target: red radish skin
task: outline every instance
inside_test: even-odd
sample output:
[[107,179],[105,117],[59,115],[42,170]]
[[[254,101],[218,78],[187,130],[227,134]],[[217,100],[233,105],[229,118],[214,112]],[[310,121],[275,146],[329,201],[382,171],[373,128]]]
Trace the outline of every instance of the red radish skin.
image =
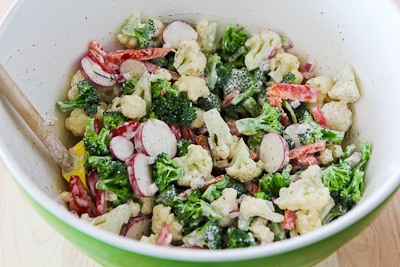
[[97,172],[95,171],[89,171],[86,176],[88,186],[91,193],[92,197],[96,198],[98,190],[96,187],[96,185],[99,179],[99,176]]
[[155,195],[156,192],[153,188],[152,183],[153,185],[150,163],[152,160],[148,157],[141,153],[137,153],[132,156],[127,162],[127,170],[129,178],[130,183],[135,194],[141,197],[149,197]]
[[105,61],[104,56],[106,53],[103,48],[97,41],[93,41],[89,46],[89,50],[87,56],[100,66],[104,71],[111,74],[115,74],[116,73],[114,69],[108,65],[109,64]]
[[289,163],[289,147],[286,141],[279,134],[275,133],[267,133],[264,137],[261,143],[260,148],[260,160],[263,162],[265,171],[269,173],[274,173],[282,168]]
[[229,217],[232,218],[238,218],[240,215],[240,210],[233,210],[229,212]]
[[125,161],[126,160],[132,156],[134,152],[134,144],[128,139],[122,136],[116,136],[111,139],[110,144],[110,150],[114,157],[121,161]]
[[330,129],[329,124],[326,119],[319,106],[316,107],[312,108],[312,114],[315,119],[319,125],[323,126]]
[[96,204],[97,216],[101,215],[106,213],[106,192],[103,190],[99,190],[96,197]]
[[286,209],[284,212],[284,215],[283,228],[287,230],[291,230],[295,229],[295,222],[297,217],[295,211],[291,211]]
[[134,138],[135,146],[137,152],[142,153],[153,158],[157,157],[160,153],[164,152],[168,154],[171,158],[175,156],[177,151],[177,140],[174,134],[166,123],[162,121],[157,119],[153,119],[145,122],[140,125],[137,130]]
[[140,61],[133,59],[128,59],[121,63],[120,68],[120,73],[132,73],[132,76],[138,78],[140,78],[147,70],[147,69],[144,63]]
[[178,20],[169,24],[165,29],[163,33],[163,43],[165,44],[169,44],[172,48],[177,49],[178,47],[179,42],[185,40],[192,40],[196,41],[198,37],[198,33],[196,31],[192,26],[187,23],[183,21]]
[[103,70],[100,66],[87,56],[86,56],[82,58],[81,63],[81,68],[82,72],[87,79],[92,83],[100,86],[107,87],[111,87],[115,85],[116,83],[113,74],[108,73]]
[[88,193],[85,189],[83,184],[79,176],[70,176],[69,187],[73,199],[70,204],[70,209],[71,211],[75,211],[79,216],[85,213],[86,213],[91,217],[95,217],[97,212],[94,204]]
[[292,124],[285,129],[285,133],[291,138],[293,142],[295,147],[297,147],[301,146],[300,139],[299,141],[299,136],[296,132],[296,131],[299,126],[299,124],[295,123],[297,124]]
[[151,60],[152,59],[164,57],[170,52],[173,50],[170,48],[148,48],[146,49],[139,49],[137,50],[135,49],[117,50],[109,53],[104,56],[105,60],[116,64],[119,65],[126,60],[131,59],[133,59],[141,61]]
[[121,125],[120,125],[111,131],[111,137],[121,136],[126,138],[127,139],[132,139],[135,135],[135,133],[140,124],[140,122],[134,121],[128,121]]
[[170,128],[173,133],[178,141],[179,140],[182,138],[181,133],[180,126],[179,126],[175,123],[174,123],[170,125]]
[[239,90],[235,90],[233,91],[226,96],[224,100],[223,100],[221,104],[221,108],[224,109],[230,106],[232,101],[233,101],[234,98],[240,94],[240,91]]
[[315,103],[317,101],[318,89],[317,87],[302,85],[295,84],[275,83],[267,93],[268,96],[277,97],[281,99],[288,100],[297,100],[303,102]]
[[157,239],[156,244],[159,245],[164,246],[168,246],[171,244],[172,240],[172,233],[169,224],[165,224],[161,230]]
[[303,158],[301,157],[309,156],[317,152],[324,150],[326,146],[326,141],[324,140],[319,140],[312,144],[310,144],[298,147],[291,150],[290,149],[289,155],[290,159]]
[[121,231],[120,235],[128,238],[136,240],[140,240],[142,236],[148,236],[150,233],[149,227],[150,223],[150,221],[149,217],[145,216],[137,216],[139,217],[131,218]]

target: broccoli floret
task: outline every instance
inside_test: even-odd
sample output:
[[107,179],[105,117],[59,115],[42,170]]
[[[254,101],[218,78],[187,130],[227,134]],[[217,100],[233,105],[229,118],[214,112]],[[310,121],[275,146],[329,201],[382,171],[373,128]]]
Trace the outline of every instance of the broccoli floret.
[[274,241],[279,241],[287,239],[286,237],[286,233],[284,228],[283,227],[282,223],[269,222],[268,225],[269,229],[274,233]]
[[103,113],[103,124],[104,128],[109,129],[107,130],[112,130],[120,125],[124,123],[129,120],[120,112],[116,111],[107,111]]
[[190,140],[184,139],[179,139],[177,143],[177,156],[180,157],[186,155],[188,152],[188,146],[194,143]]
[[211,93],[205,98],[202,97],[197,100],[196,106],[206,111],[216,108],[218,111],[221,111],[221,102],[220,98],[216,95],[212,93]]
[[250,237],[248,233],[244,231],[234,227],[230,227],[229,229],[228,227],[227,233],[228,239],[227,248],[241,248],[253,246],[257,246],[257,244],[254,240],[254,239]]
[[207,85],[210,90],[214,90],[218,80],[219,75],[218,77],[217,67],[221,64],[221,59],[218,54],[209,54],[207,58],[207,62],[205,70],[206,82]]
[[157,29],[155,25],[153,20],[149,19],[151,20],[148,20],[144,23],[137,24],[133,24],[129,21],[124,25],[122,29],[122,33],[128,36],[135,37],[138,39],[141,48],[153,47],[153,38],[155,35]]
[[86,152],[90,154],[88,155],[95,156],[103,156],[108,155],[110,154],[110,150],[109,146],[110,142],[110,137],[109,135],[110,131],[104,128],[103,127],[97,135],[96,130],[94,124],[94,120],[96,119],[87,119],[86,124],[86,128],[85,135],[83,139],[84,144]]
[[288,74],[284,76],[280,83],[295,84],[296,84],[296,76],[291,72],[288,73]]
[[179,180],[183,174],[183,168],[174,161],[171,158],[167,153],[163,152],[157,156],[153,168],[153,179],[155,183],[159,188],[159,192],[163,192],[171,182]]
[[169,124],[175,123],[181,126],[189,126],[192,121],[196,118],[196,109],[193,107],[191,102],[186,97],[182,95],[176,90],[172,87],[170,82],[159,78],[156,82],[152,83],[151,89],[152,93],[153,103],[150,111],[154,113],[155,117]]
[[290,118],[293,124],[298,123],[297,118],[294,111],[292,107],[289,103],[288,101],[284,100],[282,100],[282,106],[286,112],[287,113],[288,113]]
[[224,33],[221,45],[221,56],[224,62],[228,62],[236,66],[240,67],[244,66],[244,58],[247,51],[246,47],[244,45],[247,40],[247,35],[241,27],[236,28],[232,25],[228,25],[224,32]]
[[277,172],[273,174],[267,174],[265,175],[260,178],[259,183],[260,190],[270,197],[270,198],[279,196],[279,190],[284,187],[288,187],[291,183],[290,178],[290,172],[292,169],[292,165],[288,164],[284,168],[281,173]]
[[224,175],[224,178],[216,183],[215,184],[211,184],[202,195],[202,198],[207,201],[211,203],[213,201],[217,199],[222,195],[222,191],[227,188],[232,188],[236,190],[238,196],[242,195],[242,194],[246,193],[246,189],[244,185],[243,184],[232,179],[227,175]]
[[113,161],[111,157],[107,156],[103,157],[95,156],[91,156],[87,158],[85,165],[88,168],[96,170],[99,175],[99,180],[96,185],[96,188],[100,190],[104,190],[113,192],[116,196],[115,200],[112,201],[116,205],[124,204],[133,198],[133,193],[132,188],[129,181],[127,170],[125,166],[122,162],[118,161]]
[[329,223],[339,217],[347,213],[348,209],[348,208],[341,203],[339,203],[335,205],[331,210],[324,218],[322,222],[323,225],[325,225]]
[[281,112],[278,108],[274,107],[267,102],[265,102],[261,113],[259,116],[252,118],[247,118],[241,119],[236,121],[236,126],[239,132],[245,135],[252,135],[256,134],[260,131],[275,132],[282,133],[283,127],[280,121]]
[[258,198],[271,201],[271,197],[264,192],[257,192],[259,193],[254,193],[253,196],[254,198]]
[[174,53],[169,53],[164,57],[156,58],[151,60],[152,63],[162,68],[164,68],[168,70],[175,71],[176,71],[175,67],[173,66],[174,58]]
[[244,116],[242,117],[255,117],[259,115],[260,115],[261,107],[253,97],[249,97],[240,103],[242,107],[246,110],[247,114],[243,114]]
[[305,103],[303,102],[301,102],[300,106],[299,106],[293,110],[296,117],[298,123],[304,123],[305,118],[307,115],[307,117],[311,115]]
[[354,173],[351,181],[349,185],[340,192],[340,198],[342,203],[347,207],[351,207],[355,205],[361,198],[364,190],[364,171],[362,171],[359,165],[354,171]]
[[248,141],[247,139],[247,144],[249,148],[249,150],[256,151],[258,151],[259,148],[261,143],[264,136],[264,132],[260,131],[254,135],[249,136]]
[[241,102],[248,98],[256,95],[265,93],[266,89],[265,85],[263,84],[266,82],[267,78],[267,74],[261,70],[257,69],[251,77],[251,85],[244,91],[233,99],[231,103],[232,105],[236,105]]
[[242,92],[251,86],[252,82],[249,71],[247,69],[243,68],[241,69],[233,68],[227,77],[223,76],[226,81],[225,83],[222,83],[222,79],[217,83],[222,87],[222,91],[224,96],[225,97],[235,90]]
[[327,142],[340,143],[342,142],[344,138],[345,132],[333,130],[323,127],[317,124],[317,123],[309,112],[305,111],[302,118],[301,123],[309,125],[309,126],[304,133],[299,134],[299,140],[302,145],[310,144],[314,143],[319,140],[326,140]]
[[349,185],[350,182],[353,175],[353,169],[348,162],[344,160],[340,160],[340,163],[331,165],[323,170],[323,175],[322,177],[325,187],[329,188],[329,190],[332,196],[335,197],[339,196],[340,192]]
[[97,109],[101,102],[99,94],[95,87],[86,80],[83,80],[77,83],[78,93],[73,100],[63,101],[59,101],[55,104],[60,110],[64,112],[73,110],[77,108],[82,108],[88,116],[93,115],[97,112]]
[[187,235],[183,237],[183,242],[190,245],[194,246],[203,247],[205,246],[210,249],[220,249],[222,246],[222,230],[215,221],[208,221],[207,223],[200,227],[196,229]]
[[178,201],[179,197],[177,196],[177,192],[175,186],[172,184],[171,184],[162,192],[161,192],[156,195],[155,202],[158,204],[162,204],[164,205],[173,207],[176,202]]
[[125,95],[130,95],[134,93],[135,89],[136,86],[138,82],[138,78],[134,78],[136,77],[130,79],[123,84],[122,90],[122,94]]
[[218,212],[214,211],[210,204],[200,199],[201,193],[197,190],[194,192],[185,199],[178,199],[173,206],[173,210],[177,217],[179,221],[184,227],[184,232],[188,233],[189,232],[198,227],[203,223],[208,220],[212,221],[217,220],[221,218],[221,216]]

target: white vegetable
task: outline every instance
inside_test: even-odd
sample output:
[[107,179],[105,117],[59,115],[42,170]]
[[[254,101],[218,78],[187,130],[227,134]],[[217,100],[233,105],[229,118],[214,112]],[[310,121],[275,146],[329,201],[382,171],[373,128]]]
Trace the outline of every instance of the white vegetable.
[[226,169],[226,173],[235,179],[243,183],[248,182],[261,175],[262,171],[262,167],[254,161],[252,159],[250,155],[249,149],[245,143],[243,139],[240,139],[235,151],[235,154],[232,161],[230,166]]
[[211,23],[207,20],[202,20],[196,25],[196,30],[198,34],[198,42],[203,53],[210,53],[214,51],[216,46],[217,23],[213,22]]
[[327,122],[331,129],[341,131],[347,131],[350,127],[352,124],[352,112],[348,107],[346,103],[342,101],[336,102],[337,101],[333,101],[323,105],[321,109],[322,112],[325,117]]
[[146,216],[139,216],[129,220],[129,221],[123,228],[120,234],[120,235],[136,240],[140,240],[142,236],[147,236],[149,233],[149,229],[150,219]]
[[116,136],[111,139],[110,144],[110,148],[111,152],[118,160],[123,161],[127,160],[129,157],[133,155],[134,151],[134,146],[132,142],[126,138],[122,136]]
[[171,207],[167,206],[164,206],[161,204],[157,205],[153,208],[152,226],[152,230],[156,235],[160,233],[165,224],[169,224],[172,235],[172,240],[177,241],[181,240],[182,238],[182,233],[183,227],[178,221],[175,216],[171,211]]
[[155,201],[154,196],[150,197],[143,197],[135,196],[135,200],[140,204],[141,208],[140,213],[145,215],[149,215],[152,214],[153,209],[155,205]]
[[120,66],[120,73],[126,73],[131,72],[132,76],[133,77],[140,78],[146,71],[147,73],[147,69],[144,63],[140,61],[132,59],[128,59],[124,61],[123,61]]
[[135,87],[133,94],[133,95],[137,95],[141,97],[146,103],[146,109],[148,112],[152,105],[151,85],[151,81],[150,79],[151,75],[147,72],[145,72],[139,80]]
[[206,98],[210,93],[209,88],[207,87],[205,79],[198,77],[186,76],[182,76],[174,83],[173,87],[177,89],[180,92],[186,95],[190,101],[195,102],[201,97]]
[[333,87],[328,94],[330,98],[348,103],[353,103],[357,101],[360,97],[360,95],[355,76],[352,67],[348,65],[344,65],[343,67],[339,68],[335,77],[335,83]]
[[200,177],[204,180],[209,176],[210,176],[212,171],[213,165],[212,159],[207,150],[198,145],[193,144],[188,146],[188,152],[183,156],[172,159],[179,165],[183,167],[184,173],[182,177],[178,181],[178,185],[189,187],[191,186],[191,181]]
[[191,40],[196,41],[198,37],[198,34],[192,26],[187,23],[183,21],[177,20],[178,21],[171,22],[165,29],[163,33],[163,42],[169,45],[176,50],[179,46],[179,42],[187,40]]
[[255,34],[250,38],[246,41],[245,45],[249,51],[248,52],[245,57],[245,64],[248,70],[253,70],[259,68],[260,64],[268,59],[268,55],[271,55],[273,51],[276,51],[282,47],[281,37],[277,33],[270,31],[262,31],[261,33]]
[[260,160],[263,162],[265,171],[269,173],[273,173],[281,169],[289,163],[289,147],[287,143],[279,134],[275,133],[267,133],[264,137],[261,143],[260,148]]
[[232,225],[234,221],[230,214],[231,211],[234,211],[239,209],[238,204],[236,201],[237,196],[237,192],[235,189],[231,188],[227,188],[222,191],[222,196],[220,197],[216,200],[211,203],[211,207],[216,211],[222,216],[222,218],[218,220],[218,225],[221,227],[228,227]]
[[68,130],[72,132],[73,135],[78,136],[83,136],[86,130],[86,121],[89,117],[86,114],[83,109],[79,108],[75,109],[71,112],[69,117],[65,120],[65,126]]
[[249,229],[252,234],[253,232],[254,237],[262,244],[265,244],[270,243],[274,241],[275,234],[267,227],[267,220],[263,218],[257,217],[259,218],[256,218],[252,221]]
[[334,159],[332,152],[330,149],[327,148],[321,151],[320,150],[319,156],[318,158],[323,165],[325,165],[333,161]]
[[285,133],[291,138],[293,142],[295,147],[297,147],[301,146],[300,139],[299,141],[299,136],[297,132],[297,128],[299,127],[299,124],[295,123],[297,124],[292,124],[288,126],[285,130]]
[[192,129],[197,129],[202,127],[205,123],[204,118],[203,116],[205,111],[199,108],[195,107],[196,111],[196,118],[191,122],[190,127]]
[[135,194],[141,197],[147,197],[155,195],[158,189],[153,183],[150,165],[153,161],[145,155],[141,153],[136,153],[127,161],[126,165],[130,183]]
[[87,79],[92,83],[97,85],[106,87],[110,87],[116,84],[116,82],[112,74],[105,72],[100,66],[87,56],[82,58],[81,63],[81,68],[82,72]]
[[206,64],[206,57],[200,50],[200,48],[197,42],[192,40],[186,40],[179,42],[178,49],[175,55],[173,65],[176,69],[180,75],[187,76],[195,76],[199,77],[199,76],[203,75]]
[[332,89],[333,85],[333,81],[330,77],[326,76],[318,76],[307,80],[306,85],[317,87],[319,89],[318,92],[317,101],[314,103],[307,103],[307,106],[311,109],[317,106],[322,107],[328,95],[328,92]]
[[74,99],[77,95],[79,91],[77,85],[80,81],[85,80],[85,78],[80,69],[73,75],[73,76],[71,79],[71,84],[70,82],[71,87],[68,92],[67,95],[68,99],[70,100]]
[[127,223],[131,217],[136,217],[139,213],[140,209],[140,205],[131,201],[130,202],[118,206],[107,213],[94,218],[90,218],[87,214],[83,214],[80,218],[86,221],[97,227],[105,230],[119,235],[121,231],[123,225]]
[[146,103],[140,96],[134,95],[125,95],[121,98],[120,105],[121,111],[124,116],[133,120],[137,120],[142,117],[146,115]]
[[272,202],[264,199],[256,198],[250,196],[246,196],[241,203],[240,208],[240,216],[244,218],[259,217],[261,217],[270,221],[275,222],[281,222],[284,220],[284,216],[278,213],[276,213],[273,205]]
[[[271,59],[270,64],[270,68],[271,72],[269,74],[274,81],[277,82],[281,82],[281,81],[285,75],[286,75],[290,72],[295,73],[297,73],[300,66],[300,62],[296,56],[289,53],[288,53],[282,52],[284,53],[278,53],[275,57]],[[297,81],[297,77],[295,81],[301,83],[301,81]]]

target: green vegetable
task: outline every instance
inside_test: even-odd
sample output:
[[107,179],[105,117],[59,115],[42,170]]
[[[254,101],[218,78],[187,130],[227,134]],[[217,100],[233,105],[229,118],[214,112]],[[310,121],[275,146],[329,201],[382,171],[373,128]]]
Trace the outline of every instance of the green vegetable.
[[186,155],[188,151],[188,146],[194,143],[191,140],[181,139],[177,141],[177,156],[180,157]]
[[296,80],[296,76],[291,72],[288,73],[288,74],[284,76],[281,82],[282,83],[292,84],[296,84],[297,83]]
[[347,161],[342,160],[337,164],[330,165],[330,166],[323,170],[323,180],[325,187],[329,188],[330,193],[334,197],[339,196],[340,192],[349,185],[350,182],[353,175],[353,169]]
[[275,236],[274,237],[274,241],[279,241],[287,239],[286,237],[286,233],[284,228],[283,227],[282,223],[278,223],[270,222],[268,224],[269,229],[273,232]]
[[221,64],[222,64],[221,59],[218,54],[214,53],[216,54],[211,54],[207,56],[207,62],[205,70],[206,82],[207,85],[210,90],[214,90],[215,87],[217,83],[218,79],[217,67]]
[[155,117],[169,124],[175,123],[181,126],[189,126],[196,117],[196,111],[192,104],[186,97],[182,95],[176,90],[172,87],[170,82],[159,78],[156,82],[152,83],[151,89],[152,93],[153,103],[150,111],[154,113]]
[[[244,117],[255,117],[259,115],[261,110],[261,108],[258,104],[256,100],[252,97],[248,97],[243,101],[239,104],[245,109],[246,113],[240,112],[240,108],[238,112],[238,113],[242,115]],[[234,105],[233,107],[235,107]]]
[[183,168],[174,161],[171,158],[167,153],[163,152],[156,157],[154,165],[152,175],[153,173],[153,180],[158,187],[159,188],[159,192],[163,192],[167,187],[171,183],[180,179],[183,175]]
[[83,140],[86,152],[91,156],[105,156],[110,154],[109,143],[110,145],[110,137],[109,135],[110,131],[103,127],[97,135],[96,130],[94,124],[94,120],[96,119],[87,119],[86,122],[86,131]]
[[253,246],[257,246],[257,243],[253,241],[255,240],[254,239],[250,237],[248,233],[244,231],[237,228],[231,227],[227,230],[228,239],[227,248],[241,248]]
[[293,124],[298,123],[297,118],[294,111],[292,107],[289,103],[288,101],[284,100],[282,100],[282,106],[287,112],[288,113]]
[[114,111],[107,111],[103,113],[103,124],[104,128],[109,129],[107,130],[112,130],[120,125],[124,123],[129,120],[120,112]]
[[257,192],[259,193],[254,193],[253,196],[254,198],[258,198],[271,201],[271,197],[267,194],[264,192]]
[[221,44],[221,56],[224,62],[228,62],[237,67],[241,67],[245,66],[244,63],[244,58],[247,51],[246,47],[244,45],[247,39],[247,35],[241,27],[236,28],[232,25],[228,25],[224,32],[223,38]]
[[284,167],[284,168],[281,173],[277,172],[273,174],[266,174],[260,178],[259,183],[260,190],[266,194],[270,199],[268,200],[271,200],[273,196],[274,197],[275,197],[279,196],[279,192],[281,188],[289,186],[291,182],[290,179],[290,171],[292,170],[292,166],[289,164]]
[[251,86],[252,82],[249,71],[245,68],[241,69],[233,68],[232,70],[228,69],[224,70],[229,72],[228,73],[224,73],[222,72],[223,68],[222,67],[218,73],[220,75],[221,75],[217,85],[222,88],[222,90],[224,97],[228,96],[231,93],[236,90],[240,92],[242,92]]
[[283,131],[283,127],[280,121],[281,112],[278,108],[274,107],[267,102],[265,102],[263,106],[262,112],[259,116],[252,118],[247,118],[241,119],[236,121],[236,126],[239,132],[245,135],[252,135],[256,134],[261,131],[276,132],[280,133]]
[[232,105],[236,105],[239,103],[252,96],[265,93],[266,89],[265,85],[263,84],[266,82],[267,78],[267,74],[261,70],[257,69],[253,75],[251,77],[251,85],[244,91],[233,99],[231,103]]
[[249,150],[256,151],[258,151],[261,143],[264,136],[264,132],[260,131],[254,135],[249,136],[247,140],[247,144],[249,148]]
[[124,25],[122,29],[122,33],[128,36],[135,37],[138,39],[141,48],[153,47],[153,39],[155,35],[157,29],[155,25],[153,20],[149,19],[151,20],[147,20],[143,25],[142,23],[138,24],[133,24],[129,21]]
[[136,86],[138,82],[138,78],[131,78],[123,84],[122,90],[122,94],[125,95],[130,95],[134,93],[135,89]]
[[174,58],[174,53],[169,53],[164,57],[156,58],[151,60],[152,63],[162,68],[164,68],[168,70],[175,71],[176,71],[175,67],[173,66]]
[[208,221],[207,223],[200,227],[196,229],[187,235],[183,237],[183,242],[188,243],[195,246],[202,247],[206,246],[210,249],[220,249],[222,246],[222,228],[219,227],[215,221]]
[[155,202],[158,204],[162,204],[166,206],[170,206],[173,207],[173,206],[179,199],[178,195],[177,197],[177,192],[175,186],[172,184],[171,184],[163,191],[157,194],[155,198]]
[[239,196],[245,193],[246,193],[246,189],[244,185],[243,184],[232,179],[229,176],[225,174],[223,179],[214,184],[211,184],[202,195],[202,198],[207,201],[211,203],[213,201],[217,199],[222,195],[222,191],[227,188],[232,188],[236,190],[238,195]]
[[348,208],[341,203],[339,203],[335,205],[331,210],[325,217],[322,222],[323,225],[325,225],[329,223],[339,217],[347,213],[348,209]]
[[196,105],[197,107],[206,111],[216,108],[220,113],[221,109],[221,101],[218,96],[212,93],[210,93],[208,97],[204,98],[202,97],[198,99]]
[[111,157],[107,156],[103,157],[95,156],[89,156],[86,161],[86,167],[92,169],[96,170],[99,175],[99,180],[96,185],[96,188],[100,190],[104,190],[113,192],[116,196],[116,200],[113,200],[114,205],[118,205],[123,204],[127,202],[132,199],[133,195],[132,188],[130,184],[127,171],[125,166],[122,162],[118,161],[113,161]]
[[83,109],[88,116],[93,115],[97,113],[97,109],[101,102],[100,100],[100,96],[98,92],[95,87],[86,80],[83,80],[77,83],[78,93],[73,100],[61,101],[57,101],[56,105],[60,110],[64,112],[66,111],[70,111],[74,109],[79,108]]

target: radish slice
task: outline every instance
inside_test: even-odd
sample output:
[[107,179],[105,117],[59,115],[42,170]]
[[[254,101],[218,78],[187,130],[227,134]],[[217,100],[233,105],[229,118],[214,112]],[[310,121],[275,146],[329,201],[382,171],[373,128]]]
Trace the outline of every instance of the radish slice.
[[285,133],[289,135],[289,136],[292,140],[294,142],[294,146],[297,147],[301,146],[300,139],[299,141],[299,136],[297,132],[297,130],[299,126],[299,124],[292,124],[285,129]]
[[134,144],[128,139],[122,136],[116,136],[111,139],[110,144],[110,148],[111,152],[118,160],[123,161],[127,160],[127,159],[133,155],[134,151]]
[[90,191],[92,195],[92,197],[96,198],[98,192],[98,188],[97,190],[96,185],[99,179],[99,176],[97,172],[95,171],[90,171],[86,176],[88,186]]
[[120,235],[123,236],[136,240],[140,240],[142,236],[148,236],[150,233],[149,229],[150,219],[146,216],[139,216],[129,220],[128,222],[121,231]]
[[261,143],[260,148],[260,159],[264,164],[264,168],[266,172],[270,173],[274,173],[282,168],[289,163],[289,147],[286,141],[279,134],[275,133],[267,133],[264,137]]
[[153,184],[150,163],[152,160],[148,157],[141,153],[137,153],[130,158],[127,163],[127,169],[130,183],[135,194],[141,197],[147,197],[155,195],[158,189],[158,187],[156,191]]
[[177,142],[176,138],[174,134],[166,123],[162,121],[157,119],[152,119],[154,120],[149,120],[139,126],[136,132],[134,139],[136,149],[139,153],[143,153],[148,156],[154,158],[163,152],[167,153],[172,159],[175,156],[177,151]]
[[140,78],[147,70],[147,69],[144,63],[140,61],[132,59],[128,59],[121,63],[120,68],[120,73],[131,73],[133,77]]
[[165,224],[161,230],[159,234],[158,238],[156,242],[157,245],[166,246],[170,245],[172,241],[172,233],[169,224]]
[[111,137],[120,136],[122,136],[129,140],[133,138],[135,136],[135,132],[138,127],[139,127],[140,123],[136,121],[128,121],[117,127],[111,131]]
[[183,40],[192,40],[196,41],[198,37],[198,34],[194,28],[186,22],[178,20],[171,23],[166,27],[163,33],[163,43],[171,45],[171,47],[177,49],[178,47],[179,42]]
[[98,192],[96,198],[96,204],[97,216],[102,215],[106,213],[106,192],[103,190],[98,190]]
[[82,58],[81,63],[81,68],[82,72],[88,80],[94,84],[105,87],[109,87],[113,86],[117,83],[116,82],[113,75],[104,71],[102,68],[91,59],[86,56]]
[[[143,61],[146,67],[148,72],[153,73],[157,71],[158,69],[162,69],[160,67],[154,64],[149,62],[150,61]],[[180,78],[180,74],[174,71],[169,70],[165,69],[171,74],[171,80],[176,81]]]

